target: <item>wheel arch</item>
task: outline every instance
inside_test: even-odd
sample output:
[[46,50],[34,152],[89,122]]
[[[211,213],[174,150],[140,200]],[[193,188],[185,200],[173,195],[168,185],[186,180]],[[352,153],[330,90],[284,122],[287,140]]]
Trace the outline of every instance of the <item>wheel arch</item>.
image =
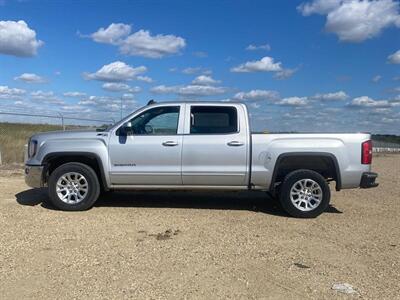
[[81,163],[87,165],[92,168],[95,172],[98,178],[100,185],[104,190],[108,190],[106,178],[103,163],[100,157],[96,153],[88,152],[72,152],[58,152],[48,153],[43,159],[44,171],[43,169],[44,179],[47,184],[48,178],[53,171],[58,167],[66,163],[74,162]]
[[275,190],[275,184],[282,181],[285,175],[297,169],[309,169],[315,171],[320,174],[325,178],[334,180],[337,183],[335,188],[338,192],[341,188],[341,176],[338,161],[334,154],[327,152],[287,152],[279,155],[276,161],[271,180],[269,191],[274,194]]

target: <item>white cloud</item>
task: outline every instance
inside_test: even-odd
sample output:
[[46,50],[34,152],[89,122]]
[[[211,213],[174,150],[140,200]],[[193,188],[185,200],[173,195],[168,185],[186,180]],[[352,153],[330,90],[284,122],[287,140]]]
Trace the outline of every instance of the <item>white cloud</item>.
[[299,68],[291,69],[284,69],[281,62],[274,62],[273,58],[268,56],[264,56],[261,60],[255,61],[250,61],[239,65],[230,69],[231,72],[275,72],[274,77],[276,79],[282,80],[290,78]]
[[32,99],[39,102],[47,104],[55,104],[59,105],[64,104],[64,101],[61,100],[55,96],[54,92],[50,91],[46,92],[41,90],[37,90],[30,93]]
[[122,54],[134,56],[139,56],[151,58],[160,58],[165,56],[179,53],[186,45],[185,39],[181,37],[169,34],[169,35],[158,34],[156,35],[151,35],[150,31],[146,30],[140,30],[131,34],[132,29],[131,25],[120,23],[112,23],[106,28],[102,28],[88,36],[82,35],[84,37],[91,37],[95,42],[111,44],[119,47],[119,50]]
[[381,75],[378,75],[374,76],[371,80],[372,82],[377,83],[382,79],[382,76]]
[[160,86],[153,87],[150,91],[154,93],[163,94],[176,94],[182,96],[209,96],[223,94],[227,92],[227,89],[224,87],[220,87],[200,85],[175,86],[171,86],[159,85]]
[[313,96],[313,99],[327,101],[341,101],[346,100],[349,96],[343,91],[339,91],[337,92],[321,94],[317,94]]
[[92,95],[78,102],[79,105],[87,105],[100,104],[104,104],[108,102],[113,100],[113,98],[112,97],[100,96],[94,96]]
[[192,84],[197,85],[211,85],[216,84],[221,82],[218,80],[213,79],[211,76],[203,75],[199,75],[201,76],[197,76],[192,82]]
[[390,105],[395,107],[400,106],[400,95],[399,95],[390,101]]
[[327,107],[325,110],[325,112],[334,113],[340,112],[342,110],[341,108],[333,107]]
[[91,108],[87,108],[83,109],[80,105],[65,105],[60,107],[62,111],[69,112],[73,112],[75,113],[79,111],[81,113],[89,113],[93,110],[89,109]]
[[[204,68],[202,67],[189,67],[182,70],[182,73],[190,75],[192,74],[196,74],[201,73],[205,75],[209,75],[212,74],[212,71]],[[173,68],[172,72],[177,71],[175,70],[177,69]]]
[[308,3],[304,3],[300,4],[297,8],[304,16],[308,16],[312,14],[327,14],[331,11],[339,7],[342,0],[315,0],[313,1]]
[[0,53],[20,57],[28,57],[35,56],[39,47],[43,45],[42,41],[36,39],[36,32],[28,27],[27,23],[21,20],[17,22],[13,21],[0,21]]
[[25,94],[26,92],[25,90],[16,88],[10,88],[7,86],[0,86],[0,99],[16,99]]
[[389,124],[398,122],[400,120],[398,119],[383,117],[382,120],[383,123],[389,123]]
[[301,4],[298,9],[305,17],[315,13],[325,15],[326,13],[327,17],[325,27],[326,31],[337,34],[339,40],[349,42],[360,42],[377,36],[386,28],[390,26],[395,26],[400,27],[399,2],[392,0],[382,0],[378,1],[372,0],[315,0],[311,2]]
[[15,77],[14,76],[14,80],[18,80],[23,81],[27,83],[45,83],[46,81],[44,78],[36,74],[32,73],[24,73],[19,76]]
[[367,107],[367,108],[371,107],[375,108],[382,107],[389,107],[390,105],[390,103],[386,100],[375,100],[367,96],[363,96],[355,98],[354,98],[349,105],[351,106],[358,107]]
[[190,85],[179,88],[178,93],[179,95],[196,96],[208,96],[221,94],[226,93],[227,89],[223,87],[206,86],[196,85]]
[[96,100],[94,97],[96,96],[90,96],[86,99],[84,99],[78,102],[78,105],[95,105],[97,101]]
[[260,104],[256,102],[252,102],[251,104],[250,102],[250,107],[254,109],[257,109],[261,107],[261,105]]
[[172,86],[158,85],[160,86],[156,86],[150,89],[151,92],[159,94],[163,94],[176,93],[176,92],[178,89],[178,87],[176,86]]
[[240,65],[236,67],[231,68],[231,72],[274,72],[281,71],[282,69],[281,62],[277,62],[275,63],[273,58],[268,56],[264,56],[261,60],[255,61],[250,61]]
[[304,106],[308,104],[307,98],[305,97],[287,97],[289,98],[284,98],[281,100],[277,102],[277,104],[285,106]]
[[125,81],[135,79],[136,76],[147,71],[147,67],[143,66],[136,67],[134,68],[120,61],[116,61],[107,65],[105,65],[95,73],[84,73],[83,75],[85,79],[90,80],[95,80],[113,82]]
[[136,80],[142,81],[147,83],[151,83],[155,81],[151,78],[147,76],[138,76],[137,75]]
[[125,100],[134,100],[134,96],[135,98],[134,94],[130,93],[125,93],[122,95],[122,99]]
[[269,44],[257,45],[250,44],[250,45],[246,47],[246,50],[250,51],[261,50],[267,50],[267,51],[271,50],[271,48]]
[[95,42],[104,43],[115,45],[117,45],[122,42],[122,39],[129,35],[131,31],[131,26],[126,24],[120,23],[112,23],[106,28],[102,28],[98,29],[98,31],[91,34],[90,36]]
[[137,86],[133,86],[135,87],[129,87],[131,88],[127,91],[130,93],[138,93],[142,91],[141,87]]
[[275,73],[274,78],[278,79],[279,80],[284,80],[290,78],[296,71],[297,73],[298,68],[294,68],[296,69],[283,69]]
[[66,97],[71,97],[78,98],[85,97],[86,95],[86,93],[78,92],[67,92],[63,94]]
[[24,108],[30,106],[29,104],[23,101],[17,100],[19,101],[15,101],[14,104],[15,105],[19,107],[19,108],[24,107]]
[[182,73],[187,74],[194,74],[199,72],[203,69],[200,67],[189,67],[184,69],[183,68]]
[[109,91],[115,92],[128,91],[132,93],[140,92],[142,88],[138,87],[132,87],[127,84],[118,82],[107,82],[102,85],[102,87],[103,89]]
[[141,56],[152,58],[160,58],[164,56],[178,53],[186,46],[186,42],[183,38],[172,35],[164,35],[160,34],[152,36],[149,31],[144,30],[140,30],[127,37],[120,45],[120,49],[121,53],[128,55]]
[[115,82],[107,82],[102,85],[102,88],[108,91],[117,92],[123,91],[127,91],[130,87],[128,84]]
[[388,56],[388,61],[393,64],[400,64],[400,50],[399,50],[394,53]]
[[256,101],[261,100],[274,100],[278,98],[279,98],[279,93],[275,91],[269,90],[252,90],[248,92],[242,92],[236,93],[233,97],[234,100],[244,101],[248,100],[252,100]]
[[41,90],[36,90],[38,91],[32,91],[30,94],[31,96],[36,97],[49,97],[54,96],[54,92],[50,91],[46,92]]
[[377,108],[373,109],[371,113],[376,114],[388,114],[392,112],[392,109],[390,108]]
[[121,107],[121,101],[122,99],[122,108],[132,110],[130,109],[136,108],[137,104],[133,99],[133,95],[125,93],[121,97],[115,98],[117,97],[99,96],[91,96],[78,102],[78,106],[85,107],[89,106],[99,112],[107,113],[112,112],[120,111]]

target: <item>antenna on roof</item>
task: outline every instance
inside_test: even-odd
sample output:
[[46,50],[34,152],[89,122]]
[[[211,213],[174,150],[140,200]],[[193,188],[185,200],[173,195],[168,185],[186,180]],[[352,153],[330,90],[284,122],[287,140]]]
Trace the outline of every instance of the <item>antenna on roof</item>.
[[157,103],[155,100],[152,99],[148,101],[147,105],[149,105]]

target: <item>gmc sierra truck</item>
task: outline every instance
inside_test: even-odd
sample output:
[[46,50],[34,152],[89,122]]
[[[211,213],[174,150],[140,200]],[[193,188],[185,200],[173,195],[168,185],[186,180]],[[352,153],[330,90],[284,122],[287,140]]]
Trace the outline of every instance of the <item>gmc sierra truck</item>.
[[73,211],[90,209],[102,191],[129,189],[153,189],[262,190],[278,197],[284,210],[291,216],[307,218],[319,216],[328,206],[330,199],[329,183],[335,181],[335,190],[375,187],[377,174],[371,172],[372,148],[371,137],[368,133],[340,134],[265,134],[251,133],[246,104],[227,102],[165,102],[150,104],[136,111],[104,131],[72,131],[41,133],[32,136],[29,141],[25,173],[26,183],[32,188],[48,187],[50,201],[59,209]]

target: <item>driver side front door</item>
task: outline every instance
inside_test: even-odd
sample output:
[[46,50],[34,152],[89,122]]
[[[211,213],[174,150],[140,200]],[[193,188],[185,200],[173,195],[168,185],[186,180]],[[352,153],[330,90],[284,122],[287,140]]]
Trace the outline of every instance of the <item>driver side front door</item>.
[[182,116],[183,105],[175,105],[173,106],[162,106],[150,108],[131,119],[132,131],[126,130],[117,130],[110,138],[109,148],[110,178],[112,185],[182,185],[181,166],[182,144],[183,138],[179,131],[179,124],[183,123]]

